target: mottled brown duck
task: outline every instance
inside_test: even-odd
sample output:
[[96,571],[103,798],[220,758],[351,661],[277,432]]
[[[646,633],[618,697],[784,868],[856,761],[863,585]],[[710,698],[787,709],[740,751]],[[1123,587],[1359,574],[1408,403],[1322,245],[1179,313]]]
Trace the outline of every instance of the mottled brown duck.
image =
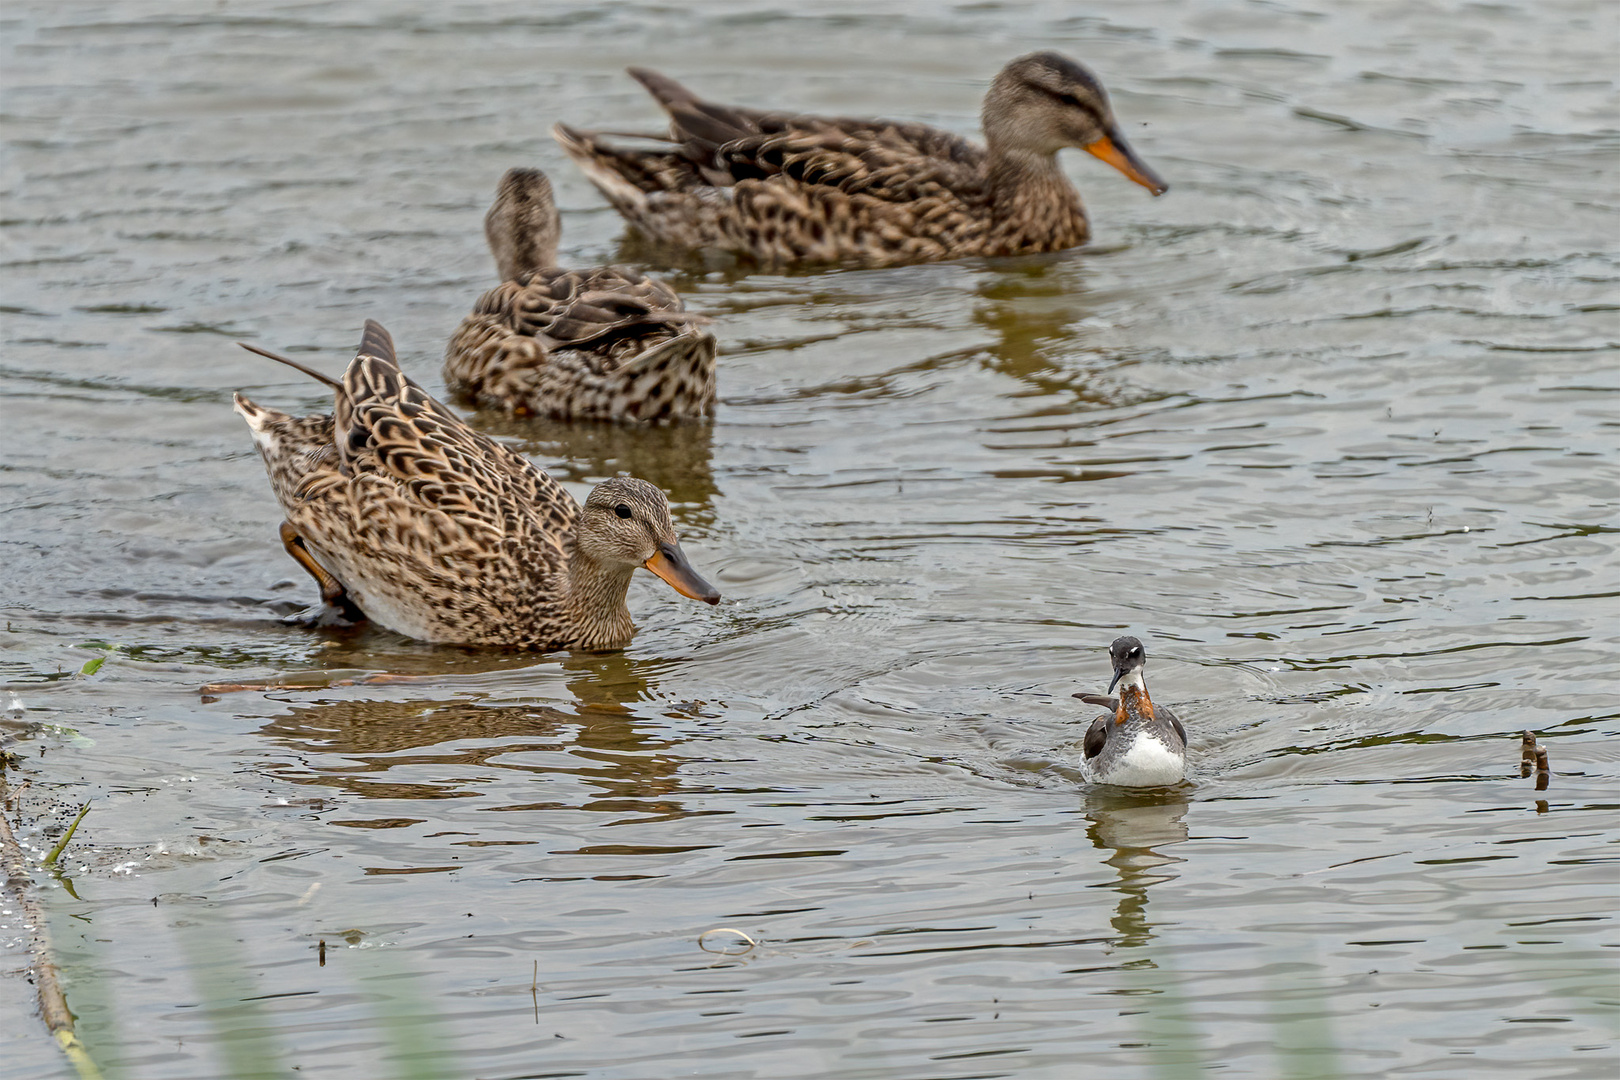
[[774,112],[709,103],[658,72],[629,68],[670,116],[670,135],[646,136],[674,145],[651,150],[614,148],[599,134],[558,124],[553,132],[560,144],[631,225],[657,242],[695,249],[720,249],[767,264],[846,262],[874,265],[1058,251],[1085,243],[1090,227],[1078,194],[1058,164],[1058,150],[1078,146],[1158,195],[1168,187],[1131,149],[1115,120],[1104,88],[1093,74],[1074,61],[1049,50],[1018,57],[1001,70],[984,99],[982,115],[986,146],[923,124]]
[[368,619],[399,633],[425,641],[537,649],[607,650],[627,645],[635,630],[625,600],[633,571],[644,566],[685,596],[714,604],[720,595],[694,571],[679,546],[664,494],[653,485],[626,476],[598,484],[581,507],[548,473],[468,426],[400,371],[390,336],[379,324],[368,320],[359,351],[340,381],[250,345],[244,347],[296,368],[333,388],[334,414],[296,417],[258,406],[238,392],[234,405],[249,425],[286,518],[280,530],[285,549],[318,583],[328,611]]
[[443,375],[452,395],[480,407],[559,419],[654,421],[699,418],[713,413],[716,345],[703,317],[687,312],[679,295],[666,283],[620,265],[567,271],[556,266],[561,223],[548,178],[537,169],[511,169],[503,177],[485,221],[485,233],[503,283],[483,295],[455,333],[446,350]]

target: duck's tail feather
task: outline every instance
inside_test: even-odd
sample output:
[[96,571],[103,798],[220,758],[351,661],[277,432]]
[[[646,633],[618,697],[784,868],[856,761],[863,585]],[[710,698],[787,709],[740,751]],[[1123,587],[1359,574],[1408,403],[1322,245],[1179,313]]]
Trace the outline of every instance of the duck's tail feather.
[[372,319],[366,319],[362,340],[358,350],[358,355],[365,355],[379,358],[397,366],[395,347],[390,334],[381,324]]
[[249,351],[289,366],[337,390],[342,390],[343,384],[338,380],[330,377],[299,362],[245,342],[236,342],[239,346]]
[[677,82],[660,73],[647,68],[633,66],[626,69],[628,74],[642,85],[666,111],[672,111],[675,106],[686,104],[698,104],[699,100],[695,94]]
[[619,151],[598,142],[596,133],[571,127],[559,121],[552,129],[553,137],[586,176],[621,213],[633,220],[638,220],[646,210],[648,193],[630,178],[648,171],[636,160],[635,155]]

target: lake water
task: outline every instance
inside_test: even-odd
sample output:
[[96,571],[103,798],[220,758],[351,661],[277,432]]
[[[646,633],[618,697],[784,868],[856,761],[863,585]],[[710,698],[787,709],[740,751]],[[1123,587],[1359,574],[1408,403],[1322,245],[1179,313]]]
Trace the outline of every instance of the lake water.
[[[0,9],[4,213],[0,599],[17,829],[40,849],[89,801],[59,877],[38,876],[79,1033],[111,1077],[775,1078],[1166,1077],[1610,1077],[1620,1066],[1617,971],[1620,324],[1620,5],[1609,3],[1105,2],[960,4],[42,3]],[[553,121],[634,131],[658,116],[624,65],[659,67],[716,100],[912,118],[975,134],[981,93],[1004,61],[1054,47],[1097,70],[1136,149],[1172,186],[1159,200],[1082,153],[1064,155],[1094,220],[1093,246],[1050,258],[785,274],[686,266],[669,272],[722,341],[715,423],[647,432],[472,418],[583,493],[623,469],[666,487],[691,560],[726,596],[709,609],[640,574],[630,600],[642,630],[623,655],[541,657],[418,645],[379,630],[309,633],[277,622],[316,594],[276,539],[280,517],[231,391],[291,410],[328,408],[321,386],[234,347],[245,339],[339,372],[371,316],[393,331],[406,370],[437,392],[443,343],[493,274],[480,219],[504,168],[538,164],[557,182],[568,265],[636,258],[619,220],[548,138]],[[1145,639],[1152,691],[1187,720],[1191,782],[1167,795],[1086,789],[1076,763],[1112,637]],[[5,903],[0,1074],[72,1076],[32,1014],[17,915]],[[1555,773],[1542,793],[1517,773],[1521,730],[1538,731]]]

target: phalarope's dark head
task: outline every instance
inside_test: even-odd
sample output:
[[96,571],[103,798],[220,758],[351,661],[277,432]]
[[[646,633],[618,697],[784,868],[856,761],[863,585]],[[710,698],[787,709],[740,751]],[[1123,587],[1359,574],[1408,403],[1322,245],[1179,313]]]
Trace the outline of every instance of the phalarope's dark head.
[[1143,643],[1133,636],[1118,637],[1109,649],[1114,674],[1109,686],[1110,695],[1118,685],[1119,697],[1081,693],[1074,695],[1089,703],[1108,707],[1111,712],[1094,720],[1083,743],[1082,773],[1088,781],[1136,787],[1163,786],[1180,782],[1184,778],[1186,737],[1183,726],[1168,706],[1155,706],[1149,696],[1143,675],[1146,657]]
[[1145,666],[1145,649],[1140,640],[1132,636],[1123,636],[1118,638],[1111,644],[1110,653],[1114,674],[1107,691],[1111,695],[1115,687],[1122,679],[1126,679],[1128,685],[1142,686],[1144,697],[1146,692],[1140,673]]

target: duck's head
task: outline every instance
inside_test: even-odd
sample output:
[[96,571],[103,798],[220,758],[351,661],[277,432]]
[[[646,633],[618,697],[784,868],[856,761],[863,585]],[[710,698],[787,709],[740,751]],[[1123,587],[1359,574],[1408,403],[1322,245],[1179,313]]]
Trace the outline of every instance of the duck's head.
[[685,597],[717,605],[721,594],[697,574],[680,548],[664,493],[649,482],[622,475],[608,480],[594,488],[586,500],[576,532],[578,548],[590,558],[605,566],[645,567]]
[[1089,70],[1057,52],[1041,51],[1016,58],[1002,69],[984,100],[983,127],[990,148],[1050,155],[1065,147],[1083,148],[1158,196],[1168,190],[1168,185],[1134,153],[1120,132],[1102,84]]
[[524,272],[555,266],[560,235],[560,221],[549,180],[541,170],[529,168],[512,168],[505,173],[498,186],[495,200],[485,218],[485,235],[502,281],[511,281]]
[[1142,686],[1141,672],[1145,666],[1145,649],[1140,640],[1133,636],[1122,636],[1114,640],[1110,648],[1110,655],[1114,674],[1108,688],[1110,694],[1122,680],[1128,685]]

